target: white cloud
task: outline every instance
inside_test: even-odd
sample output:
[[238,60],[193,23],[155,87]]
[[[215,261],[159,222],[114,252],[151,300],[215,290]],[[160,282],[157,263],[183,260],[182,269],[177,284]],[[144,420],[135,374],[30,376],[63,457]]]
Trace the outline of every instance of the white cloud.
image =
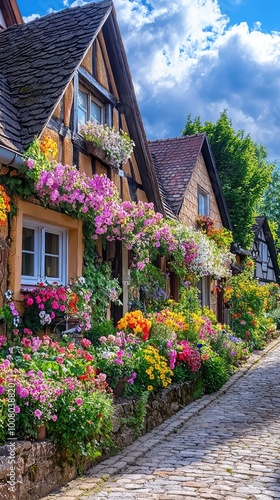
[[[222,14],[221,8],[226,5],[228,13],[245,0],[114,0],[117,17],[125,46],[139,104],[148,138],[156,138],[180,135],[185,123],[187,114],[200,115],[202,122],[206,120],[216,121],[221,111],[226,108],[236,130],[243,129],[251,134],[254,140],[265,145],[268,149],[271,157],[280,157],[278,139],[280,132],[280,32],[264,33],[260,21],[256,21],[253,29],[249,29],[247,22],[231,25],[229,18]],[[65,6],[73,7],[89,3],[84,0],[62,0]],[[35,14],[25,19],[31,20]]]
[[[184,126],[187,114],[191,112],[193,116],[200,115],[202,120],[216,121],[221,111],[226,108],[236,130],[242,129],[251,134],[254,140],[263,144],[268,148],[271,155],[280,157],[278,142],[280,131],[280,99],[279,95],[280,73],[280,33],[262,33],[260,21],[256,23],[254,29],[250,30],[246,22],[230,26],[230,19],[222,15],[218,0],[179,0],[175,3],[164,0],[149,0],[143,5],[140,0],[115,0],[114,2],[121,31],[125,45],[148,138],[156,138],[179,135]],[[241,1],[227,0],[227,6],[237,6]]]
[[25,23],[31,22],[32,21],[40,17],[40,15],[38,14],[32,14],[28,16],[23,16],[23,19]]

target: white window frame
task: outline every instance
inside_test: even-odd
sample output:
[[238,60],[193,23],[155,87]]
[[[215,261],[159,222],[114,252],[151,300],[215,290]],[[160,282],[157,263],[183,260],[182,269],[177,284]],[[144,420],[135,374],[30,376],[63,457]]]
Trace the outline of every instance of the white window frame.
[[[105,108],[104,103],[103,103],[94,96],[88,89],[83,86],[79,84],[78,91],[78,111],[79,109],[79,93],[80,91],[87,95],[87,99],[86,120],[87,121],[85,122],[90,121],[91,111],[91,102],[94,102],[101,110],[101,120],[100,122],[96,121],[102,125],[106,124],[105,123]],[[78,127],[80,127],[81,123],[78,123]]]
[[[67,281],[68,257],[68,232],[66,229],[56,226],[42,223],[30,219],[24,218],[23,221],[23,228],[26,228],[34,230],[34,276],[21,275],[21,285],[35,285],[41,281],[46,281],[49,283],[57,282],[55,283],[66,285]],[[47,232],[53,234],[57,234],[59,237],[59,275],[56,277],[50,277],[44,276],[45,260],[45,233]]]
[[[198,215],[207,216],[211,215],[210,214],[210,200],[209,193],[204,190],[199,186],[198,187],[198,195],[197,193],[198,199]],[[203,214],[201,209],[200,211],[200,197],[203,197],[204,199],[204,207]]]

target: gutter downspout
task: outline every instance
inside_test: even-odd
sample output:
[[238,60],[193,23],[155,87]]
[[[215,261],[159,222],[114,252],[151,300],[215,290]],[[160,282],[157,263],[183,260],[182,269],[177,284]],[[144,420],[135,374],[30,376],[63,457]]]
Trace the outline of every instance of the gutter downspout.
[[4,146],[0,146],[0,164],[3,164],[4,166],[11,167],[18,169],[22,166],[23,160],[22,155],[18,152],[9,149]]

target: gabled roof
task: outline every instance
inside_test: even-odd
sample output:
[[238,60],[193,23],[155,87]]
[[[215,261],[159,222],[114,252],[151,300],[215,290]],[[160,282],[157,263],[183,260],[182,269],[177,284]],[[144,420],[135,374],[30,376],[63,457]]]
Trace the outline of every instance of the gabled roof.
[[[13,144],[13,149],[24,150],[36,135],[39,135],[48,121],[57,103],[61,97],[90,44],[94,39],[102,25],[106,20],[112,9],[112,2],[105,1],[100,3],[91,3],[79,8],[69,8],[43,17],[26,24],[15,25],[0,32],[0,74],[7,80],[4,92],[2,83],[0,91],[3,106],[1,115],[0,143],[8,147]],[[10,104],[17,110],[17,117],[7,119]],[[21,130],[21,138],[18,135],[19,126]]]
[[[255,219],[255,223],[252,227],[252,231],[253,231],[255,239],[259,234],[266,220],[266,216],[264,215],[262,216],[257,216]],[[268,227],[269,229],[269,226]],[[269,230],[270,232],[270,229]]]
[[254,239],[253,248],[258,248],[258,241],[260,238],[260,233],[262,229],[263,231],[268,248],[276,278],[277,283],[280,283],[280,272],[277,259],[277,255],[275,246],[273,238],[266,216],[262,215],[255,218],[255,224],[251,227],[254,234]]
[[196,166],[199,154],[202,153],[210,179],[214,191],[224,227],[232,230],[231,223],[222,190],[217,170],[212,155],[206,134],[202,133],[189,136],[185,136],[167,139],[162,139],[148,142],[154,163],[158,181],[160,185],[165,204],[167,204],[175,215],[179,214],[189,182]]
[[98,3],[88,3],[79,7],[66,9],[48,15],[23,25],[8,28],[0,33],[0,84],[0,144],[15,151],[24,151],[35,136],[40,136],[50,119],[53,112],[83,59],[84,55],[102,28],[110,62],[117,87],[118,95],[123,107],[130,135],[135,143],[134,151],[145,191],[149,201],[154,203],[155,209],[161,213],[165,213],[161,198],[152,160],[135,94],[127,59],[117,21],[114,7],[112,1],[106,0]]

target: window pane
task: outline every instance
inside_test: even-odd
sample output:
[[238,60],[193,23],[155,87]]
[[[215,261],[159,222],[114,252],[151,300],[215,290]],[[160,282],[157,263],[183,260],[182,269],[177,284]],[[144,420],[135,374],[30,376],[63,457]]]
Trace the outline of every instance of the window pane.
[[205,215],[205,197],[200,193],[199,194],[199,199],[198,197],[199,204],[199,208],[198,206],[199,211],[199,215]]
[[59,236],[58,234],[54,234],[47,232],[45,234],[45,252],[46,254],[50,254],[58,256],[59,254]]
[[33,276],[35,275],[34,268],[34,254],[30,253],[27,253],[23,252],[22,255],[22,275],[27,276]]
[[92,100],[91,101],[90,118],[91,122],[92,120],[96,120],[99,123],[101,123],[101,107],[96,103]]
[[80,90],[79,89],[78,96],[78,107],[86,111],[87,111],[87,94],[84,92]]
[[22,240],[22,249],[24,250],[31,251],[35,252],[34,251],[35,231],[32,229],[23,227]]
[[84,124],[87,122],[87,116],[86,112],[82,110],[79,107],[78,112],[78,121],[79,125]]
[[59,258],[57,257],[51,256],[47,256],[46,254],[45,259],[45,276],[48,277],[55,278],[59,278]]

